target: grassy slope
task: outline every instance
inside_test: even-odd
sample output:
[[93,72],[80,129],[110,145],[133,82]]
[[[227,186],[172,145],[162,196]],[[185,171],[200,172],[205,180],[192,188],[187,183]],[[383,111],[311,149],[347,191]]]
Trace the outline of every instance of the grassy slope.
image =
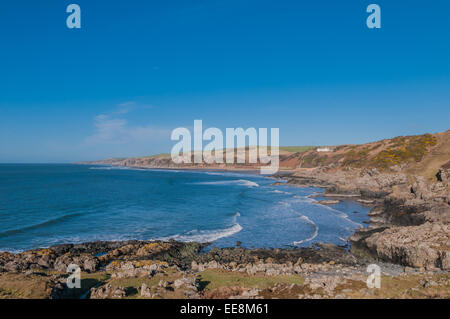
[[[377,168],[381,170],[389,171],[392,167],[397,166],[407,173],[423,175],[429,178],[433,178],[441,166],[450,161],[450,130],[441,133],[410,136],[402,136],[359,145],[342,145],[334,146],[332,152],[317,152],[314,146],[280,146],[280,167],[284,169],[309,168],[328,166],[339,168]],[[134,166],[163,167],[172,164],[170,154],[159,154],[157,155],[125,159],[113,159],[102,161],[97,163]],[[258,164],[244,164],[249,168],[259,168]],[[242,165],[227,165],[231,170],[235,166],[244,166]],[[193,165],[182,165],[188,167]]]
[[408,172],[414,174],[419,174],[424,176],[428,178],[434,178],[436,174],[440,167],[447,163],[450,163],[450,129],[448,131],[436,134],[435,134],[437,141],[437,145],[430,150],[423,158],[420,162],[413,165],[409,168]]
[[[250,276],[244,273],[219,270],[208,270],[196,274],[197,279],[205,298],[226,297],[226,292],[223,288],[239,287],[244,288],[257,288],[262,289],[260,296],[267,298],[296,298],[300,293],[328,298],[340,295],[351,298],[450,298],[449,274],[436,274],[431,276],[433,281],[447,283],[444,285],[424,287],[423,282],[428,280],[430,276],[422,274],[404,276],[383,276],[381,282],[381,288],[368,291],[365,281],[349,280],[338,285],[331,296],[320,289],[312,291],[305,283],[305,279],[297,275],[282,275],[274,276],[256,275]],[[73,295],[67,297],[78,298],[89,290],[89,288],[99,283],[108,283],[115,287],[125,287],[129,294],[126,298],[135,299],[140,297],[139,289],[145,282],[153,291],[160,280],[171,281],[183,277],[180,273],[169,271],[164,274],[158,274],[154,277],[113,279],[104,272],[90,274],[82,273],[82,288],[74,291]],[[41,275],[3,274],[0,278],[0,299],[19,298],[49,298],[51,289],[47,284],[49,278]],[[179,289],[168,289],[158,298],[187,298]],[[276,285],[281,285],[285,287],[292,286],[289,290],[281,289],[275,290]]]
[[428,134],[413,136],[405,136],[359,145],[344,145],[336,146],[334,152],[318,152],[311,150],[294,154],[289,157],[282,158],[282,167],[284,162],[289,164],[290,168],[309,168],[325,166],[330,166],[341,168],[351,167],[356,168],[377,168],[381,170],[389,171],[391,167],[398,166],[408,173],[424,175],[428,178],[434,178],[439,168],[450,160],[450,131],[446,131],[438,134]]

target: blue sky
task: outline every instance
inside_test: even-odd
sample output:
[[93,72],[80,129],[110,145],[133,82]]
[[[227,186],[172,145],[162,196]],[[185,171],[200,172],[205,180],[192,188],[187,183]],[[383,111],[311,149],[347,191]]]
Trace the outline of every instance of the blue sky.
[[[194,119],[202,119],[204,127],[279,127],[281,145],[324,145],[346,143],[362,143],[395,136],[449,130],[450,106],[450,2],[445,0],[425,1],[379,1],[222,0],[146,1],[55,0],[25,1],[17,0],[0,2],[0,162],[65,162],[121,156],[137,156],[170,151],[175,142],[170,141],[170,131],[178,126],[192,127]],[[382,29],[371,30],[366,27],[366,6],[375,2],[381,6]],[[66,5],[78,3],[82,11],[82,28],[78,30],[66,28]]]

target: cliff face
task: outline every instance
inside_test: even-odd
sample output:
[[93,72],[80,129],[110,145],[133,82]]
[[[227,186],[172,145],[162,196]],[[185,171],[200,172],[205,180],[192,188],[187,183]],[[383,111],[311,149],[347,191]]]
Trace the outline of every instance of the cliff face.
[[295,165],[294,174],[288,178],[288,182],[302,186],[314,186],[325,187],[325,196],[361,198],[361,202],[373,203],[374,207],[370,213],[371,221],[369,227],[358,231],[350,238],[352,253],[364,258],[384,260],[412,267],[432,269],[450,270],[450,130],[442,133],[407,137],[402,137],[361,145],[345,145],[336,147],[330,152],[309,151],[292,155],[287,159],[291,165]]
[[352,192],[369,197],[383,197],[388,195],[418,204],[422,201],[450,204],[450,130],[445,132],[432,135],[428,134],[416,136],[400,137],[362,145],[350,146],[337,146],[334,151],[324,154],[314,151],[310,151],[292,155],[289,161],[293,162],[294,157],[298,160],[294,176],[299,177],[311,177],[334,185],[341,192]]
[[371,219],[369,227],[358,230],[350,239],[352,252],[356,255],[365,258],[382,260],[401,264],[405,266],[433,269],[450,270],[450,201],[448,172],[447,163],[439,169],[434,179],[427,179],[423,176],[410,174],[405,171],[395,172],[381,171],[375,168],[366,168],[328,169],[324,168],[298,169],[293,176],[288,177],[288,182],[302,186],[316,186],[325,188],[324,195],[336,198],[342,197],[346,198],[350,196],[364,203],[373,203],[374,207],[369,214]]

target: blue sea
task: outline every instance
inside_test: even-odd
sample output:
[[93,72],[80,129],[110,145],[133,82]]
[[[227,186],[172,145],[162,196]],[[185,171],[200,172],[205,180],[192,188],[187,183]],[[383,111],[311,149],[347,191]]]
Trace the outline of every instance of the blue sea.
[[323,192],[316,188],[299,188],[287,185],[276,186],[272,185],[277,180],[248,173],[120,168],[116,167],[81,165],[27,164],[1,164],[0,169],[0,251],[10,251],[14,252],[66,243],[77,243],[90,241],[173,239],[181,241],[211,242],[215,247],[233,247],[238,240],[246,248],[307,246],[321,242],[346,245],[348,237],[357,229],[366,225],[368,209],[351,200],[328,206],[321,205],[307,196]]

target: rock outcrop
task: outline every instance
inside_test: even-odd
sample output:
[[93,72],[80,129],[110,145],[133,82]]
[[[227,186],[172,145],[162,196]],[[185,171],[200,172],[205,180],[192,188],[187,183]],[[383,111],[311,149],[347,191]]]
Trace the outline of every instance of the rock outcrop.
[[433,269],[438,268],[444,270],[450,270],[450,224],[430,223],[428,222],[418,226],[392,227],[380,232],[376,232],[364,240],[366,246],[369,251],[379,258],[385,260],[408,266],[429,269]]
[[340,199],[356,199],[362,203],[372,203],[374,207],[369,214],[371,219],[369,227],[358,230],[350,239],[352,253],[360,257],[373,258],[413,267],[448,269],[448,257],[450,253],[450,246],[448,242],[450,230],[450,213],[449,176],[450,162],[439,169],[435,180],[431,180],[419,175],[408,174],[400,168],[397,172],[384,172],[375,168],[367,169],[348,168],[344,170],[322,167],[313,169],[299,170],[292,176],[285,177],[289,183],[302,187],[315,187],[320,186],[325,188],[324,196]]

